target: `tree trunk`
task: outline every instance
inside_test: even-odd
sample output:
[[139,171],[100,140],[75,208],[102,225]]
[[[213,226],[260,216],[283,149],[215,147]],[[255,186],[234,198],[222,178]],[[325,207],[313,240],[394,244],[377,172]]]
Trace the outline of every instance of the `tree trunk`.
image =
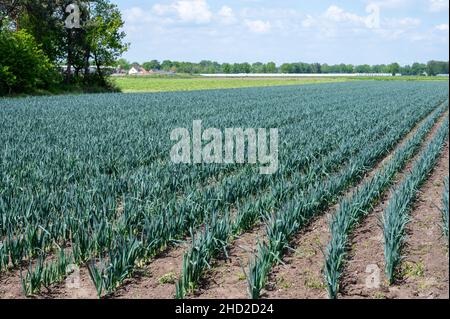
[[72,32],[69,28],[68,30],[68,51],[67,60],[66,79],[66,84],[70,84],[71,83],[72,67]]
[[[90,44],[87,39],[88,37],[88,33],[86,29],[85,32],[85,37],[84,41],[85,41],[84,61],[84,79],[86,83],[88,80],[89,75],[90,71],[90,64],[89,62],[91,54],[91,49]],[[88,2],[87,5],[86,21],[90,21],[90,2]]]
[[84,74],[85,82],[86,82],[89,76],[90,70],[90,66],[89,62],[90,56],[90,50],[87,45],[84,54]]
[[104,76],[102,72],[100,62],[99,63],[97,55],[94,51],[94,58],[97,70],[97,73],[100,81],[103,86],[105,83]]

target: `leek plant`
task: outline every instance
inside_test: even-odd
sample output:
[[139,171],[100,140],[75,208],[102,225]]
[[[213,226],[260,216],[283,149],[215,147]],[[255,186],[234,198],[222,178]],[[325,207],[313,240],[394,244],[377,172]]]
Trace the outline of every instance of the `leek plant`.
[[447,177],[445,181],[445,188],[442,197],[442,224],[443,232],[448,242],[449,238],[449,178]]
[[406,227],[410,220],[409,214],[420,187],[427,178],[427,177],[432,170],[437,160],[448,137],[448,119],[447,119],[421,154],[419,159],[415,162],[411,171],[394,191],[388,205],[383,214],[384,251],[385,257],[385,271],[389,284],[393,284],[395,280],[396,271],[402,259],[401,251],[406,239]]
[[324,272],[328,290],[329,297],[333,299],[337,297],[343,267],[345,263],[347,248],[349,237],[357,223],[368,214],[387,188],[393,183],[394,178],[398,171],[402,169],[418,150],[426,136],[445,109],[441,107],[421,126],[414,136],[398,149],[388,163],[383,166],[373,177],[366,182],[349,198],[344,199],[340,204],[339,208],[331,220],[330,227],[331,239],[326,249]]

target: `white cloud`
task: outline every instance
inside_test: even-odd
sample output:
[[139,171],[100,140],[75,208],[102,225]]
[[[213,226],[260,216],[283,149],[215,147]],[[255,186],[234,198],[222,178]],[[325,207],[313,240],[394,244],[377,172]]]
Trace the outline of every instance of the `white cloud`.
[[271,29],[271,23],[268,21],[256,20],[252,20],[246,19],[244,22],[244,23],[251,32],[258,33],[266,33],[270,31]]
[[324,15],[326,18],[332,21],[337,22],[349,22],[358,24],[363,23],[364,23],[364,18],[361,17],[355,14],[344,11],[343,9],[337,6],[333,5],[327,9],[327,10]]
[[345,23],[349,24],[353,26],[361,27],[365,27],[370,29],[379,28],[380,26],[380,9],[376,4],[370,3],[366,7],[367,16],[361,16],[354,13],[348,12],[341,8],[335,5],[330,6],[326,11],[323,16],[328,20],[337,23]]
[[170,15],[176,15],[181,22],[191,22],[199,24],[209,23],[211,20],[213,15],[209,8],[206,0],[180,0],[167,5],[163,4],[155,4],[153,7],[153,12],[159,16]]
[[435,12],[448,11],[449,9],[449,0],[429,0],[429,8],[431,12]]
[[368,2],[368,6],[372,5],[376,5],[377,6],[381,9],[395,9],[409,5],[411,5],[412,0],[371,0],[369,1]]
[[435,29],[441,31],[448,32],[449,30],[449,24],[441,24],[436,26],[435,25]]
[[142,8],[138,7],[132,7],[132,8],[124,10],[124,19],[127,23],[131,23],[133,24],[146,21],[151,18],[150,17]]
[[309,15],[307,15],[306,20],[305,18],[302,22],[302,26],[305,28],[309,28],[316,24],[316,20],[313,16]]
[[397,19],[399,20],[394,20],[394,24],[398,24],[400,26],[413,27],[418,26],[421,24],[421,20],[420,19],[407,17],[408,18]]
[[232,8],[231,8],[227,6],[223,6],[217,14],[221,23],[226,24],[232,24],[236,22],[237,20]]

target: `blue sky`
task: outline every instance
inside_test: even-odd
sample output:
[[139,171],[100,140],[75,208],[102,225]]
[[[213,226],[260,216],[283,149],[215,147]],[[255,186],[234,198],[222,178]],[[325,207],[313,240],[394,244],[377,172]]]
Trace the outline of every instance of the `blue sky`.
[[416,61],[425,62],[431,59],[448,60],[449,34],[449,0],[285,0],[281,1],[261,0],[113,0],[119,7],[123,14],[127,39],[132,45],[124,57],[134,62],[142,62],[154,59],[198,62],[203,59],[225,62],[264,62],[273,61],[277,63],[302,61],[304,62],[370,64],[398,62],[402,64],[409,64]]

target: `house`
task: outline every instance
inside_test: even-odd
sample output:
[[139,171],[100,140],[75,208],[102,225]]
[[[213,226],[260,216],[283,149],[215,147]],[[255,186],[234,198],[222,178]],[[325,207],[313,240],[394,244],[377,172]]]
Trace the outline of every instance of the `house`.
[[142,74],[142,68],[141,68],[138,66],[134,66],[128,71],[128,75],[137,75]]

